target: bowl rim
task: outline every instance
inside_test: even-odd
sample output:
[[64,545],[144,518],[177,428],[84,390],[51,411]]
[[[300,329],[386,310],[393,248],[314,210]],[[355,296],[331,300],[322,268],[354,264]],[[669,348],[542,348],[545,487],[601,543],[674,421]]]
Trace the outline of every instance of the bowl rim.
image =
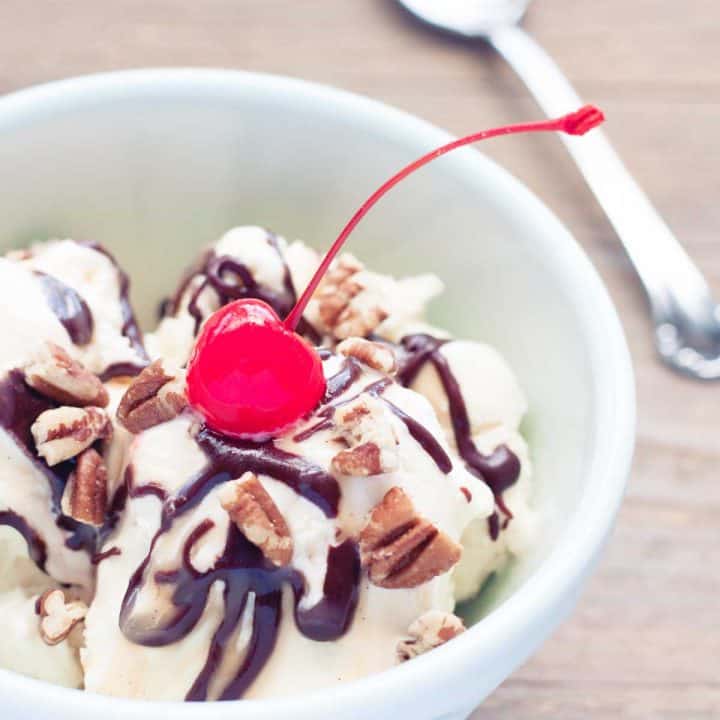
[[[587,347],[595,409],[595,431],[587,469],[588,485],[569,524],[558,534],[553,551],[504,602],[453,642],[397,667],[340,685],[282,699],[241,700],[243,716],[266,720],[279,717],[331,717],[341,708],[365,700],[364,712],[435,692],[461,670],[494,649],[520,642],[537,618],[548,618],[576,594],[577,587],[592,565],[610,530],[623,495],[632,457],[635,435],[635,390],[631,360],[617,313],[603,284],[587,256],[561,222],[522,182],[476,150],[463,150],[453,158],[459,171],[492,176],[496,195],[507,198],[533,216],[535,222],[553,229],[553,240],[543,247],[565,281],[569,297],[583,297],[576,310]],[[152,68],[85,75],[34,86],[0,97],[0,130],[26,125],[35,118],[58,111],[79,100],[97,104],[122,98],[214,92],[249,92],[280,93],[300,102],[322,102],[339,114],[352,113],[367,119],[370,127],[403,129],[409,144],[431,148],[454,139],[449,133],[408,113],[372,99],[326,85],[278,75],[223,69],[187,68]],[[115,718],[139,718],[170,713],[176,718],[225,720],[238,715],[238,703],[186,703],[125,699],[72,690],[0,669],[0,695],[11,696],[17,705],[36,705],[41,694],[43,706],[63,707],[81,718],[104,712]]]

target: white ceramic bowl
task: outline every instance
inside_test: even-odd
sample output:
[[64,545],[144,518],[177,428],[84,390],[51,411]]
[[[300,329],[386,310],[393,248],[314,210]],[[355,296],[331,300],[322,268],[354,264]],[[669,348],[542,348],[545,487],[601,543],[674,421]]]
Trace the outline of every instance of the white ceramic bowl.
[[[532,653],[572,607],[608,533],[622,495],[634,440],[634,390],[629,356],[614,309],[596,273],[564,227],[527,189],[475,150],[467,149],[438,161],[400,186],[361,224],[350,247],[381,270],[407,273],[434,270],[449,288],[434,317],[459,335],[485,339],[499,347],[514,367],[528,393],[531,409],[525,428],[535,463],[538,504],[545,520],[535,553],[499,580],[465,615],[476,622],[467,633],[445,646],[390,671],[322,692],[291,699],[203,705],[166,705],[107,698],[59,688],[0,670],[0,705],[4,720],[69,720],[173,718],[177,720],[298,720],[412,717],[417,720],[462,718]],[[105,242],[132,272],[136,299],[148,321],[155,303],[172,285],[179,270],[199,248],[236,223],[258,223],[324,248],[369,191],[405,162],[448,140],[447,133],[377,102],[297,80],[227,71],[151,70],[85,77],[39,87],[0,98],[0,241],[2,250],[54,234]]]

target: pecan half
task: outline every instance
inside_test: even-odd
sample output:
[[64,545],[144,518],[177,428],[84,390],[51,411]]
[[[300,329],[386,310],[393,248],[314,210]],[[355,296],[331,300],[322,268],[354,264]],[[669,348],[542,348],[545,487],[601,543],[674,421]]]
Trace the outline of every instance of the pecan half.
[[400,642],[397,647],[397,653],[399,661],[406,661],[443,644],[465,631],[465,627],[461,619],[454,614],[436,610],[430,610],[419,617],[408,627],[408,637]]
[[103,408],[93,407],[80,408],[67,406],[48,410],[40,414],[31,427],[31,432],[34,438],[38,454],[45,459],[48,465],[52,466],[76,456],[99,439],[109,438],[112,434],[112,423]]
[[63,348],[53,343],[48,343],[50,354],[48,358],[29,365],[25,370],[25,380],[28,385],[43,395],[64,405],[106,407],[109,401],[109,395],[99,378],[88,370],[79,362],[71,358]]
[[368,570],[370,581],[382,588],[414,588],[451,569],[459,561],[462,547],[427,520],[417,515],[410,499],[400,487],[393,487],[386,494],[381,502],[372,510],[369,521],[359,536],[360,553],[363,564]]
[[293,543],[290,531],[282,515],[271,497],[254,474],[247,472],[238,481],[226,484],[220,491],[220,502],[240,530],[248,540],[261,549],[266,558],[276,566],[285,566],[290,563],[293,552]]
[[156,360],[139,374],[130,385],[120,401],[117,413],[118,420],[126,429],[135,434],[154,426],[170,420],[178,416],[187,405],[184,386],[184,374],[181,370],[171,374],[166,373],[161,360]]
[[104,522],[107,504],[107,468],[101,455],[92,448],[88,448],[77,457],[76,467],[68,479],[62,498],[62,512],[80,522],[98,527],[102,526]]
[[389,345],[382,343],[370,341],[359,337],[351,337],[344,340],[337,346],[336,351],[343,355],[353,357],[371,368],[383,373],[390,374],[395,372],[397,368],[397,361],[395,353]]
[[343,475],[364,476],[371,476],[391,472],[398,467],[397,436],[388,416],[388,411],[382,401],[368,394],[363,394],[346,404],[339,407],[334,414],[334,420],[342,439],[346,441],[350,447],[341,451],[332,459],[331,466],[335,472]]
[[367,290],[362,280],[363,265],[351,255],[345,254],[339,258],[333,269],[329,271],[317,295],[317,305],[319,318],[326,329],[339,339],[367,335],[389,316],[383,308],[378,295]]
[[78,601],[67,603],[63,592],[58,589],[52,589],[44,592],[37,601],[37,607],[40,618],[40,636],[47,645],[56,645],[67,638],[75,626],[85,618],[88,608],[85,603]]

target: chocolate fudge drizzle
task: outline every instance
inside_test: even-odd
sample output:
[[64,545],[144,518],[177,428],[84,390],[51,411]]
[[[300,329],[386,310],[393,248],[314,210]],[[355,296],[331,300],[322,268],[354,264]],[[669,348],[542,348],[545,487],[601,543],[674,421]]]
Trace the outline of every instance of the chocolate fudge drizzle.
[[79,346],[87,345],[92,339],[94,324],[93,316],[86,302],[78,292],[55,277],[36,270],[34,274],[40,282],[45,296],[49,306],[67,332],[73,343]]
[[[226,438],[203,427],[195,438],[208,460],[208,465],[173,496],[163,501],[160,529],[152,540],[148,553],[130,579],[120,612],[120,627],[129,641],[153,647],[169,645],[187,636],[200,620],[206,607],[211,586],[218,580],[224,583],[224,617],[213,636],[205,664],[187,694],[186,700],[207,700],[217,683],[217,675],[227,646],[242,621],[251,592],[254,596],[251,635],[243,661],[228,684],[217,693],[220,700],[237,699],[244,693],[265,665],[275,646],[282,610],[282,587],[286,582],[292,589],[295,601],[294,618],[300,632],[317,641],[333,640],[345,633],[352,621],[358,597],[360,576],[360,557],[355,541],[349,540],[328,549],[327,566],[322,599],[312,608],[302,608],[300,602],[305,592],[305,580],[300,572],[290,567],[278,568],[266,560],[261,550],[247,540],[234,523],[230,523],[224,549],[212,568],[205,572],[196,570],[191,563],[192,548],[214,525],[208,518],[192,530],[184,545],[181,565],[177,569],[156,571],[152,578],[156,584],[172,586],[173,615],[168,621],[149,624],[134,616],[135,603],[144,586],[150,581],[148,569],[158,540],[172,528],[175,520],[197,506],[214,488],[249,471],[269,476],[287,485],[331,518],[337,515],[340,490],[335,478],[302,457],[277,449],[272,442],[256,443]],[[140,487],[130,492],[142,493]]]
[[[183,296],[196,278],[203,278],[191,295],[188,302],[188,312],[195,320],[195,331],[197,335],[203,320],[203,312],[199,305],[199,299],[207,288],[213,288],[221,307],[234,300],[249,298],[260,299],[272,307],[281,319],[287,316],[295,304],[297,297],[289,268],[285,260],[277,238],[274,234],[268,233],[267,242],[275,250],[283,265],[283,287],[279,291],[258,282],[248,267],[230,255],[217,255],[214,250],[207,251],[201,258],[198,264],[187,273],[172,298],[162,303],[161,310],[163,316],[177,313]],[[313,344],[319,344],[321,337],[307,321],[302,320],[298,327],[298,332],[310,339]]]
[[45,541],[41,538],[27,520],[22,516],[11,510],[0,511],[0,525],[8,526],[14,528],[24,539],[27,545],[28,551],[30,557],[40,569],[44,571],[47,559],[47,550]]
[[104,382],[114,377],[123,376],[134,376],[138,374],[149,364],[150,360],[143,343],[143,335],[138,323],[129,298],[130,286],[129,276],[120,266],[113,255],[101,244],[91,241],[83,241],[77,243],[104,255],[112,263],[117,274],[119,287],[119,300],[123,322],[121,333],[129,340],[131,347],[138,357],[138,362],[130,362],[114,363],[104,370],[100,377]]
[[[358,362],[352,358],[347,358],[336,373],[326,379],[326,390],[319,409],[313,414],[321,419],[293,437],[294,442],[302,442],[308,439],[320,431],[333,427],[333,416],[336,406],[330,403],[344,392],[360,377],[362,370]],[[323,360],[327,359],[332,353],[324,348],[319,353]]]
[[[41,413],[58,406],[25,384],[22,370],[13,370],[0,381],[0,425],[15,441],[18,447],[35,467],[45,476],[50,490],[52,514],[56,516],[56,525],[68,533],[65,544],[70,550],[88,552],[91,556],[96,553],[103,539],[113,529],[109,526],[100,529],[79,522],[61,512],[61,500],[66,483],[75,466],[75,459],[63,462],[50,468],[36,453],[30,428]],[[32,558],[43,570],[47,557],[45,542],[37,529],[32,527],[31,520],[20,516],[8,509],[0,513],[0,524],[14,527],[26,540]]]
[[[351,357],[345,360],[336,374],[327,379],[326,392],[320,408],[315,414],[320,420],[292,437],[295,442],[305,441],[320,431],[334,427],[333,417],[335,410],[340,406],[352,400],[355,396],[339,403],[333,404],[334,400],[344,392],[360,377],[362,370],[359,363]],[[382,400],[389,408],[406,426],[410,434],[433,460],[441,472],[448,474],[452,469],[452,462],[442,446],[428,429],[383,396],[384,391],[392,384],[391,378],[383,378],[365,387],[360,393],[367,393]]]
[[439,350],[445,342],[426,334],[413,334],[405,337],[400,341],[405,353],[397,378],[404,386],[409,386],[426,363],[430,362],[436,370],[448,400],[451,422],[458,451],[469,471],[488,485],[493,493],[497,509],[488,519],[488,529],[491,539],[496,540],[500,531],[500,521],[498,510],[504,515],[503,529],[512,518],[512,514],[503,501],[503,493],[517,481],[521,468],[519,458],[505,445],[501,445],[488,455],[479,452],[472,439],[470,423],[467,409],[461,389],[445,358]]

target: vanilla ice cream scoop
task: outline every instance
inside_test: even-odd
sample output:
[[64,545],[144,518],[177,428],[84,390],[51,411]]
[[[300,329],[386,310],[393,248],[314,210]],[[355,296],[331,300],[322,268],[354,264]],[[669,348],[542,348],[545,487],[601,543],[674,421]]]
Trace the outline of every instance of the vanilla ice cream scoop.
[[[63,240],[33,246],[31,250],[0,259],[0,322],[5,340],[0,351],[0,524],[12,527],[24,537],[30,557],[56,581],[92,591],[94,570],[91,562],[98,530],[61,508],[69,476],[76,474],[75,459],[96,440],[110,436],[110,415],[104,408],[111,399],[97,376],[110,377],[137,373],[147,361],[127,295],[127,277],[100,247]],[[92,419],[104,427],[93,436]]]
[[449,340],[424,333],[403,336],[399,380],[428,399],[436,412],[450,444],[459,454],[469,471],[487,483],[495,498],[495,510],[485,522],[472,522],[463,537],[463,544],[467,551],[455,571],[457,601],[466,600],[478,593],[491,574],[502,569],[511,557],[523,553],[532,541],[535,531],[536,518],[530,506],[531,492],[530,482],[531,468],[526,444],[517,430],[527,407],[524,395],[513,373],[500,354],[489,346],[478,342]]
[[[46,329],[46,333],[37,333],[36,342],[51,340],[64,347],[90,371],[107,379],[117,376],[134,375],[147,364],[147,356],[142,341],[142,336],[129,300],[129,279],[112,257],[100,245],[69,240],[54,240],[32,246],[29,252],[20,255],[16,263],[26,271],[24,278],[11,281],[8,288],[2,282],[3,290],[14,301],[10,303],[20,313],[30,327],[36,322]],[[39,288],[44,302],[24,302],[24,296],[32,291],[26,288],[23,295],[9,295],[15,282],[26,284],[28,274]],[[32,294],[35,301],[40,298],[36,289]],[[50,321],[48,312],[54,316],[55,324]]]
[[[412,622],[429,610],[453,611],[454,594],[451,570],[462,552],[459,541],[466,526],[493,513],[493,497],[485,483],[468,472],[448,445],[430,404],[425,399],[357,360],[327,353],[324,366],[328,387],[325,401],[307,421],[279,438],[260,444],[224,438],[182,416],[138,434],[128,456],[126,508],[116,529],[106,540],[106,549],[117,549],[99,565],[97,591],[86,622],[86,646],[82,654],[87,689],[103,693],[162,699],[219,699],[274,696],[316,688],[395,665],[398,647]],[[370,518],[380,513],[379,526],[394,521],[383,503],[389,492],[402,493],[407,514],[393,539],[388,525],[383,552],[363,540]]]

